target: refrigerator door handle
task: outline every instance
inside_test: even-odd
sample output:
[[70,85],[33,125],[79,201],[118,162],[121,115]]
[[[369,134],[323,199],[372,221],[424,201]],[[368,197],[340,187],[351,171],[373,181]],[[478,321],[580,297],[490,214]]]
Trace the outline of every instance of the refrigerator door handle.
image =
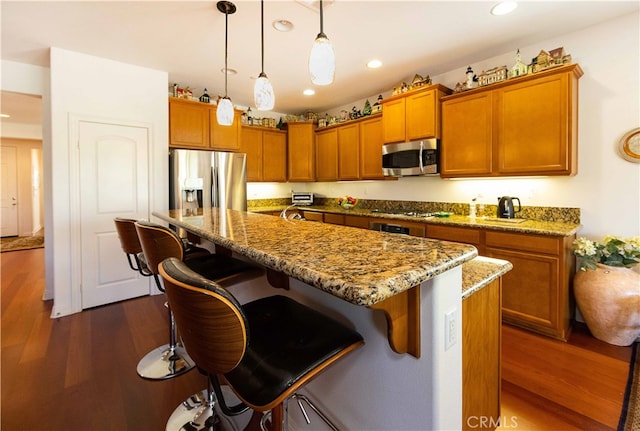
[[218,167],[216,166],[215,161],[211,168],[211,197],[213,207],[219,207],[219,181],[217,173]]

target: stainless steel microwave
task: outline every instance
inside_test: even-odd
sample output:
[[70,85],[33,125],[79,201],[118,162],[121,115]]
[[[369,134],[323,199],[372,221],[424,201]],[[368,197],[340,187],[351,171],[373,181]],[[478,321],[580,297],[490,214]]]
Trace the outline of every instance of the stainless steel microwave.
[[392,176],[399,177],[406,176],[437,175],[439,172],[439,143],[437,139],[433,138],[416,141],[393,144],[387,144],[383,145],[382,153],[383,173],[386,176]]

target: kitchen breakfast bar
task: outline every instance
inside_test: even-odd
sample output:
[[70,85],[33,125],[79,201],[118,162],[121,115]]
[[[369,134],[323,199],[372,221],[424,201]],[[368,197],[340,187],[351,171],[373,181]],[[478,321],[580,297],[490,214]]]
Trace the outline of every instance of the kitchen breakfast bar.
[[[276,294],[286,295],[328,314],[358,330],[365,339],[365,345],[318,376],[303,390],[344,430],[463,430],[462,347],[463,341],[462,320],[463,300],[511,269],[509,262],[477,257],[477,250],[471,245],[278,217],[248,212],[213,208],[184,213],[180,210],[158,211],[152,214],[167,223],[184,230],[265,268],[267,275],[230,287],[231,291],[241,303]],[[296,408],[290,407],[291,429],[321,429],[318,419],[307,426]],[[480,313],[478,323],[487,317]],[[499,306],[491,309],[499,315],[499,310]]]

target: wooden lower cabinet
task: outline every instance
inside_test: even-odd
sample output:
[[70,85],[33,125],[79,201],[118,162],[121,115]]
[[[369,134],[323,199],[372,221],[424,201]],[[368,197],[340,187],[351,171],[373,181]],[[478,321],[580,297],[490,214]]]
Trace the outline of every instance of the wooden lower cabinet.
[[463,414],[462,423],[462,430],[480,430],[495,429],[500,418],[501,360],[501,279],[497,279],[478,291],[463,300],[462,305],[462,410]]
[[324,222],[324,215],[322,212],[310,211],[302,211],[302,214],[305,219],[309,221],[315,221]]
[[345,216],[341,214],[325,213],[324,216],[324,222],[327,223],[340,225],[344,225],[345,223]]
[[362,216],[344,215],[344,225],[354,227],[365,229],[370,229],[370,223],[371,217]]
[[434,225],[429,224],[427,227],[427,232],[426,234],[427,238],[464,243],[474,245],[478,250],[479,254],[482,254],[483,250],[482,237],[483,232],[479,229],[452,226]]
[[554,338],[566,341],[570,333],[573,308],[570,292],[571,277],[575,270],[575,260],[571,250],[571,245],[576,235],[563,237],[491,231],[485,233],[485,256],[511,261],[513,269],[503,276],[503,296],[502,305],[504,322],[537,332]]

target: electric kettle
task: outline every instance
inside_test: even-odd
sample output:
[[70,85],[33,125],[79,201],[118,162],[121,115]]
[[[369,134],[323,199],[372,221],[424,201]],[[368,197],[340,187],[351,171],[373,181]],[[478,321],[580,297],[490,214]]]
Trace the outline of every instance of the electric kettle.
[[[504,196],[498,198],[499,202],[498,205],[497,216],[500,218],[514,218],[516,212],[521,212],[521,206],[519,198],[515,197]],[[517,201],[518,206],[517,211],[514,208],[514,201]]]

